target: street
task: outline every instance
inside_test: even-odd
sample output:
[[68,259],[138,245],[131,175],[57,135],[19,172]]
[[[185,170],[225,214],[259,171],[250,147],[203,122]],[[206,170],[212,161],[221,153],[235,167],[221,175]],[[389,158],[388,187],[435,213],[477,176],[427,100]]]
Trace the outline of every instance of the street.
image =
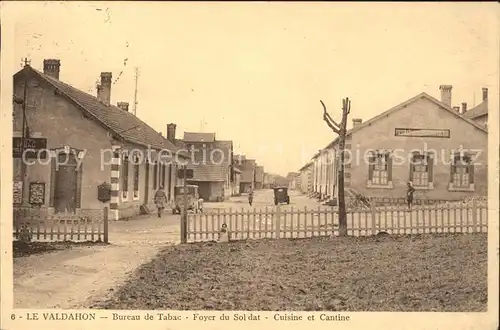
[[[109,234],[110,246],[80,246],[70,249],[14,259],[14,307],[19,308],[82,308],[92,306],[94,301],[103,299],[114,288],[122,284],[136,268],[152,259],[163,248],[167,246],[180,243],[180,216],[168,212],[161,219],[154,215],[142,216],[126,221],[109,222]],[[218,203],[205,203],[205,212],[218,209],[239,209],[250,210],[247,195],[232,198],[226,202]],[[263,208],[273,206],[273,190],[259,190],[254,192],[254,204],[252,208]],[[296,192],[290,191],[291,207],[315,207],[319,203]]]

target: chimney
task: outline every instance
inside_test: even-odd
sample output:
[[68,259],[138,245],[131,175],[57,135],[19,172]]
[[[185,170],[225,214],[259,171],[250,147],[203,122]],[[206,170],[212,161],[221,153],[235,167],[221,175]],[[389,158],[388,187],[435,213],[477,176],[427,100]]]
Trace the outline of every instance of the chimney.
[[488,97],[488,88],[482,88],[482,97],[483,101],[487,101]]
[[441,90],[441,102],[451,107],[452,86],[450,85],[442,85],[438,88]]
[[129,103],[127,102],[117,102],[117,107],[124,111],[128,112],[129,107]]
[[353,118],[355,119],[352,119],[353,124],[353,128],[354,128],[362,124],[362,119],[357,118]]
[[458,106],[453,106],[453,110],[454,110],[459,113],[460,113],[460,107]]
[[60,60],[56,59],[44,59],[43,66],[43,68],[44,74],[48,75],[56,79],[59,79],[60,67]]
[[170,142],[175,143],[176,129],[176,124],[172,123],[168,124],[167,125],[167,138]]
[[461,113],[464,114],[462,113],[466,113],[467,109],[467,104],[466,102],[462,102],[462,109]]
[[101,81],[99,85],[98,84],[97,98],[103,103],[109,106],[110,104],[111,83],[112,77],[112,73],[110,72],[102,72],[101,75]]

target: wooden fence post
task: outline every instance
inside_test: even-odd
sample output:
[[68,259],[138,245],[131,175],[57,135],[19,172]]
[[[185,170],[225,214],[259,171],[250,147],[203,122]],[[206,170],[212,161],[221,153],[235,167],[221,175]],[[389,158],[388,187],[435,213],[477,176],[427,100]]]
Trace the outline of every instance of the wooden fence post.
[[280,239],[280,233],[281,229],[280,226],[281,214],[280,209],[280,205],[278,204],[276,208],[275,217],[275,225],[276,223],[275,232],[275,237],[276,239]]
[[108,219],[109,221],[108,212],[108,207],[104,207],[103,222],[104,220],[104,230],[103,228],[104,235],[103,239],[104,243],[108,243]]
[[473,199],[472,202],[472,215],[473,231],[474,233],[478,232],[477,227],[477,208],[476,199]]
[[375,201],[371,203],[371,231],[372,235],[376,235],[376,214]]

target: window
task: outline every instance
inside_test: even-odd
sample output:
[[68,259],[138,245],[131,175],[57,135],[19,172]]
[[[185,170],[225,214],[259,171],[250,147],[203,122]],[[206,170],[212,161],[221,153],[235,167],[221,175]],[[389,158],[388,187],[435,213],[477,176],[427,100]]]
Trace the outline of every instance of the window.
[[158,187],[158,161],[154,163],[153,168],[153,188],[155,191]]
[[433,188],[433,159],[431,155],[427,154],[418,153],[414,153],[410,165],[410,180],[415,188]]
[[128,180],[129,168],[129,164],[128,157],[124,155],[122,169],[122,173],[121,178],[122,176],[122,197],[123,199],[127,199],[128,197]]
[[368,182],[369,186],[382,187],[392,188],[392,158],[390,152],[386,151],[376,151],[371,153],[369,164],[369,180]]
[[134,159],[134,198],[138,198],[139,196],[139,160],[137,156]]
[[474,190],[474,166],[472,162],[471,155],[461,153],[453,155],[451,166],[450,181],[450,190]]

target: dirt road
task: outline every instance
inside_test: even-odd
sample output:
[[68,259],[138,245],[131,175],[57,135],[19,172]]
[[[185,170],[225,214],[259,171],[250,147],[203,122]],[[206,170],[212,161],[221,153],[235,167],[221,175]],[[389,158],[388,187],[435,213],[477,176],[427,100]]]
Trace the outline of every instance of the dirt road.
[[101,299],[126,280],[130,273],[142,264],[152,259],[162,247],[178,243],[180,238],[179,216],[168,215],[160,219],[154,216],[143,217],[128,221],[119,221],[110,223],[110,246],[83,246],[61,251],[14,259],[14,308],[79,308],[90,307],[96,299]]

